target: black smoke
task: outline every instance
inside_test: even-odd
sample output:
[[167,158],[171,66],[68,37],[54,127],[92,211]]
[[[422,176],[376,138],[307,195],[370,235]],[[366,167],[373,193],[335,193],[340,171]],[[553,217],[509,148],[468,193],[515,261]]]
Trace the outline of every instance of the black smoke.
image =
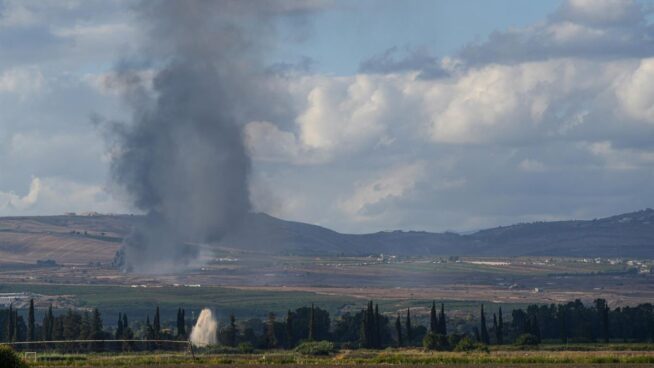
[[[193,245],[217,241],[238,224],[250,211],[248,184],[250,161],[244,146],[241,128],[248,121],[265,118],[275,106],[275,97],[267,77],[263,57],[275,44],[275,24],[279,19],[304,12],[307,7],[297,1],[147,1],[134,8],[145,37],[143,46],[134,58],[123,61],[117,73],[127,87],[124,96],[133,110],[133,119],[130,123],[116,125],[113,131],[112,179],[125,190],[135,206],[147,214],[145,221],[126,239],[122,258],[125,269],[140,272],[157,273],[183,270],[199,258],[198,248]],[[155,73],[150,88],[145,87],[143,73],[134,72],[145,65]]]

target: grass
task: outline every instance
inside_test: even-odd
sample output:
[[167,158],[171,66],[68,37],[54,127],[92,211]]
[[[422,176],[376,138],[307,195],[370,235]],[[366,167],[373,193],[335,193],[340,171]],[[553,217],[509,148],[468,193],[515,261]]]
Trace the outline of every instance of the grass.
[[219,355],[215,354],[197,355],[195,359],[184,353],[140,353],[69,355],[53,354],[40,355],[36,367],[118,367],[171,365],[213,366],[223,364],[256,365],[377,365],[385,364],[412,365],[469,365],[490,364],[494,365],[545,364],[551,366],[611,364],[617,365],[634,364],[654,364],[654,351],[648,351],[560,351],[519,351],[495,350],[489,353],[427,352],[415,349],[388,349],[381,351],[359,350],[338,352],[329,356],[309,356],[289,351],[271,351],[249,354],[239,354]]

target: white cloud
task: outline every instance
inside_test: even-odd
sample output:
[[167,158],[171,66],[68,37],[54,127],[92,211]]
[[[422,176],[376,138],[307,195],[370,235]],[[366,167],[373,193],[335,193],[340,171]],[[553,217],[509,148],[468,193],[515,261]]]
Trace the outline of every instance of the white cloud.
[[30,184],[29,192],[22,197],[13,192],[4,192],[0,191],[0,213],[10,211],[10,213],[19,212],[27,210],[37,202],[41,188],[40,178],[34,177]]
[[557,15],[580,23],[598,26],[610,26],[641,21],[643,16],[644,10],[640,4],[633,0],[567,0],[561,7]]
[[24,98],[29,95],[41,92],[45,84],[44,76],[43,75],[38,67],[30,66],[25,66],[23,67],[17,67],[0,72],[0,93],[9,93],[18,95],[20,98]]
[[6,1],[2,4],[3,7],[0,12],[0,28],[7,27],[24,27],[36,24],[41,19],[34,10],[29,7],[26,1],[14,0]]
[[352,196],[339,202],[339,207],[354,220],[359,221],[367,221],[379,216],[384,212],[384,204],[389,201],[401,198],[413,189],[418,181],[424,177],[426,168],[424,162],[420,162],[412,164],[406,165],[393,168],[384,172],[375,179],[356,185],[356,189]]
[[603,166],[608,169],[617,170],[637,170],[646,167],[650,167],[654,166],[654,151],[650,151],[630,148],[623,149],[615,148],[612,142],[608,141],[601,141],[599,142],[583,142],[579,144],[593,155],[599,158],[603,161]]
[[633,118],[651,123],[654,123],[654,58],[643,59],[637,69],[626,73],[626,77],[617,84],[616,93],[619,101],[627,114]]
[[121,212],[125,211],[125,204],[111,198],[102,186],[91,184],[83,184],[56,177],[39,178],[34,176],[31,181],[28,193],[22,196],[11,191],[7,192],[0,191],[0,216],[60,214],[67,212],[74,212],[95,211],[107,213]]
[[545,165],[541,162],[537,160],[531,159],[524,159],[518,164],[518,168],[522,171],[529,172],[542,172],[546,170],[547,169]]

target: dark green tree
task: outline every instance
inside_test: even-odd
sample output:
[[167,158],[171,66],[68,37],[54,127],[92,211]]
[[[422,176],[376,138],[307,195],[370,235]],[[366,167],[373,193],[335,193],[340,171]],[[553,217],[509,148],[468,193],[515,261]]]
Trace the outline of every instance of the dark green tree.
[[438,321],[436,313],[435,301],[433,301],[430,311],[430,328],[429,332],[432,333],[438,333]]
[[80,332],[82,317],[79,313],[74,312],[70,308],[64,318],[63,327],[63,334],[64,339],[69,340],[74,340],[80,338]]
[[227,335],[228,345],[234,348],[237,344],[238,333],[238,329],[236,323],[236,319],[234,315],[235,314],[230,314],[230,320],[229,325],[227,331]]
[[29,309],[28,314],[27,337],[27,341],[35,341],[36,339],[35,319],[34,310],[34,300],[30,299]]
[[182,339],[186,338],[186,330],[185,313],[184,309],[178,307],[176,324],[177,328],[177,337],[178,339]]
[[286,336],[287,344],[287,348],[292,348],[295,344],[295,340],[293,328],[293,314],[290,309],[289,309],[287,313],[285,324]]
[[115,332],[115,336],[114,336],[116,340],[120,340],[123,339],[124,333],[124,329],[122,315],[119,311],[119,313],[117,323],[117,327]]
[[402,327],[401,322],[400,315],[398,312],[397,317],[395,322],[395,326],[397,338],[397,343],[398,347],[402,347],[404,344],[403,340]]
[[610,338],[609,325],[609,317],[610,309],[604,299],[596,299],[594,302],[597,313],[599,317],[599,321],[601,333],[601,335],[605,343],[608,343]]
[[483,304],[481,305],[480,328],[480,342],[484,343],[484,344],[488,345],[490,342],[489,336],[487,328],[485,315],[484,308]]
[[315,340],[316,334],[316,327],[315,308],[313,303],[312,302],[309,316],[308,335],[308,340],[312,341]]
[[496,330],[496,334],[497,344],[502,345],[504,342],[504,325],[502,312],[502,308],[500,307],[499,306],[498,317],[498,325]]
[[493,314],[493,332],[495,333],[496,341],[497,339],[497,332],[499,328],[498,325],[497,316],[494,312]]
[[156,309],[154,317],[152,326],[154,334],[154,339],[158,339],[160,338],[161,330],[160,313],[159,306],[157,306]]
[[406,331],[407,345],[411,346],[413,344],[413,340],[414,338],[412,325],[411,321],[410,308],[407,308],[406,323],[405,322]]
[[268,318],[264,327],[265,331],[264,332],[264,344],[265,348],[271,349],[277,347],[277,341],[275,331],[275,318],[276,318],[274,313],[270,312],[268,315]]
[[6,338],[6,341],[11,342],[16,341],[14,340],[15,336],[15,324],[13,306],[14,305],[10,304],[7,314],[6,325],[6,330],[5,334]]
[[559,336],[563,344],[567,344],[568,338],[568,330],[567,313],[565,305],[558,305],[557,308],[556,318],[558,322],[559,330]]
[[439,324],[439,333],[445,336],[447,335],[446,317],[445,314],[444,309],[444,305],[442,302],[439,316],[438,320]]
[[90,313],[87,311],[82,314],[80,323],[79,332],[77,339],[84,340],[89,340],[92,332],[91,329],[91,317]]

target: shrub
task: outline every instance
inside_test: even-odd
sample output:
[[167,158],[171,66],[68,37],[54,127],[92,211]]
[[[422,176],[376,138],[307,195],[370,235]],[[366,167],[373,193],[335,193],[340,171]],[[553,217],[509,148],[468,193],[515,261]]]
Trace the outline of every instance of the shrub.
[[245,354],[249,354],[254,352],[254,348],[253,345],[247,342],[243,342],[245,343],[241,343],[237,346],[239,352]]
[[477,351],[490,352],[487,346],[478,342],[474,342],[471,338],[467,337],[460,338],[460,340],[456,346],[455,345],[454,351],[459,352],[466,352]]
[[306,341],[308,342],[303,342],[295,348],[295,351],[305,355],[319,356],[320,355],[328,355],[336,351],[333,343],[328,341]]
[[0,346],[0,367],[7,368],[27,368],[28,364],[22,359],[19,356],[14,350],[7,346]]
[[452,334],[448,336],[448,342],[450,347],[456,347],[459,343],[465,336],[465,335],[456,334]]
[[432,333],[428,333],[423,339],[423,347],[428,350],[437,350],[441,351],[448,350],[450,346],[448,341],[447,336],[440,334]]
[[532,334],[523,334],[517,337],[515,341],[515,345],[522,346],[535,346],[539,344],[538,338]]

